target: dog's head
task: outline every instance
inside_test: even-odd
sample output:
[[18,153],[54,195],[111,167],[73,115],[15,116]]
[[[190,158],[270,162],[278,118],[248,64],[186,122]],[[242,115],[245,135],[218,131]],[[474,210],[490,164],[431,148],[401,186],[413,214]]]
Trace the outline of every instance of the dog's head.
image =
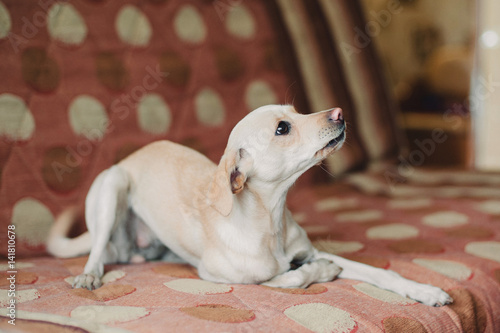
[[345,139],[345,125],[341,108],[336,108],[308,115],[300,114],[292,106],[284,105],[268,105],[259,108],[250,113],[236,125],[230,135],[225,152],[220,162],[209,192],[210,200],[215,208],[222,214],[226,216],[231,212],[233,201],[233,196],[243,190],[248,181],[259,185],[264,183],[276,188],[289,188],[302,173],[321,161],[341,147]]

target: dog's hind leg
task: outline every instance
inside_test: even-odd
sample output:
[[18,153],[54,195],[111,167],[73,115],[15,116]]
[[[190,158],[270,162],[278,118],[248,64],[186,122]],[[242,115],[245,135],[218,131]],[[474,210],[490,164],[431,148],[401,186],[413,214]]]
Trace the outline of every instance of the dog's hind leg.
[[88,261],[85,266],[83,274],[76,276],[73,285],[74,288],[85,288],[91,290],[100,287],[101,283],[101,278],[104,273],[104,265],[122,260],[123,252],[110,242],[112,234],[119,228],[125,228],[124,223],[127,217],[128,209],[127,199],[129,186],[129,179],[127,173],[118,166],[114,166],[99,175],[94,182],[90,190],[86,200],[86,215],[87,227],[92,239],[92,246]]

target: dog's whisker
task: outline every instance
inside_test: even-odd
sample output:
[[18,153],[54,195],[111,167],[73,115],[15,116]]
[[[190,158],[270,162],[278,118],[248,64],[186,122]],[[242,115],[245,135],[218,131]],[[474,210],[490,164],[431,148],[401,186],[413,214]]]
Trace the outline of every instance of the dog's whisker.
[[292,101],[291,103],[287,102],[289,101],[289,95],[291,88],[295,85],[297,81],[294,81],[288,86],[285,94],[285,100],[286,104],[294,105],[295,99],[295,93],[292,97]]
[[319,166],[322,170],[323,170],[329,175],[334,178],[336,178],[336,176],[331,172],[327,169],[328,167],[324,165],[323,161]]

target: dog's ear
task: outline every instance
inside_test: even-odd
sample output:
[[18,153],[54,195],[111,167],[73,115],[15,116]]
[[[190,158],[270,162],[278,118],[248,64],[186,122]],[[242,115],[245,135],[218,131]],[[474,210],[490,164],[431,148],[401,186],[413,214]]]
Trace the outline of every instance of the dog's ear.
[[240,193],[244,188],[248,172],[251,167],[252,160],[247,151],[243,149],[237,150],[226,150],[217,168],[214,178],[209,186],[208,195],[208,200],[211,206],[224,216],[228,216],[231,212],[233,206],[234,194]]

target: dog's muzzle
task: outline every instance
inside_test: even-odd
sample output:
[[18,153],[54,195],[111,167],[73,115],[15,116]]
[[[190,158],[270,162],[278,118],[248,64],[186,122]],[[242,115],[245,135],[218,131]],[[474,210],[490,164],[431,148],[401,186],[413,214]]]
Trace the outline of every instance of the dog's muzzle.
[[334,108],[326,111],[327,121],[328,126],[322,129],[319,134],[321,140],[330,139],[323,148],[318,151],[322,156],[324,153],[328,154],[334,151],[334,148],[343,142],[345,138],[345,131],[346,125],[343,116],[343,112],[341,108]]
[[326,146],[323,148],[331,148],[336,146],[341,142],[343,141],[345,137],[345,132],[343,127],[342,130],[341,134],[334,138],[330,140]]

